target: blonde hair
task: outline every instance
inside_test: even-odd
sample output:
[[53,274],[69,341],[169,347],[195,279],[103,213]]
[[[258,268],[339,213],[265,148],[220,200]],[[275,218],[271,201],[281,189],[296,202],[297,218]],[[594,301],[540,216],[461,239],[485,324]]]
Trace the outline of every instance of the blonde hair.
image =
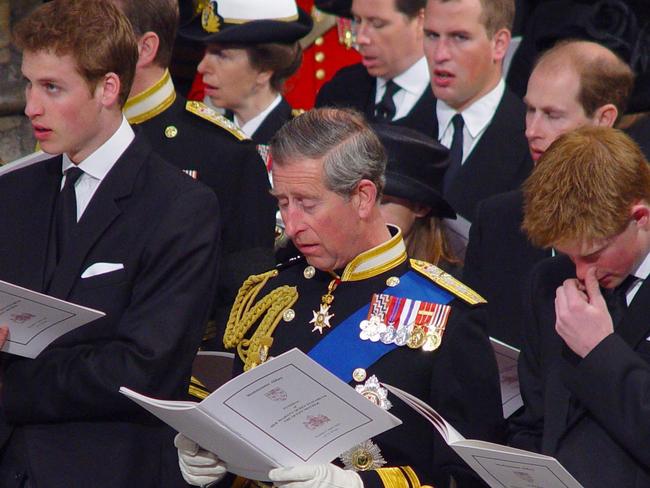
[[563,135],[555,141],[543,155],[524,184],[524,218],[522,227],[534,244],[541,247],[548,247],[570,242],[591,242],[612,237],[623,231],[629,222],[631,205],[642,200],[650,202],[650,169],[647,161],[636,143],[622,131],[605,127],[584,127]]

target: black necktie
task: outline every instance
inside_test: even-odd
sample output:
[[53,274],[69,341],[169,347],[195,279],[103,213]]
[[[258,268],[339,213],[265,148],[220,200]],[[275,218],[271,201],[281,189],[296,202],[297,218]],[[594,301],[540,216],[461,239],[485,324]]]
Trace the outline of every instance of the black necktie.
[[628,307],[626,294],[630,287],[637,279],[634,275],[628,275],[622,283],[604,295],[605,300],[612,319],[613,324],[615,328],[619,325]]
[[449,156],[449,165],[443,178],[443,194],[447,196],[451,184],[457,175],[462,165],[463,147],[463,137],[464,121],[461,114],[457,113],[452,117],[452,122],[454,129]]
[[56,216],[57,264],[70,241],[72,230],[77,222],[77,208],[75,188],[75,184],[84,171],[74,166],[65,171],[65,182],[63,188],[58,196],[56,204]]
[[378,122],[390,122],[396,114],[396,107],[393,98],[395,94],[401,87],[392,80],[389,80],[385,86],[385,91],[379,103],[375,104],[375,117]]

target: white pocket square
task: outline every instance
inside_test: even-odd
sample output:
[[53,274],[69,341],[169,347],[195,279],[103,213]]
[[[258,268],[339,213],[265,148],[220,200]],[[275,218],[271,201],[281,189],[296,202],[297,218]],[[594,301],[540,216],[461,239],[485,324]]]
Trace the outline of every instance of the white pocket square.
[[110,263],[98,262],[90,266],[82,273],[81,278],[87,278],[119,270],[124,269],[124,265],[121,263]]

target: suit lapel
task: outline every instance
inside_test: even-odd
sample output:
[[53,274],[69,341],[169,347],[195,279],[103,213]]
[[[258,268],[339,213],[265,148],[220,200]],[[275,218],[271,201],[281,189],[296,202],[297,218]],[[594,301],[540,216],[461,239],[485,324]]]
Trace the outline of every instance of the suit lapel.
[[[44,291],[49,274],[53,272],[55,256],[53,252],[53,243],[50,238],[53,213],[57,196],[60,190],[62,174],[62,167],[61,156],[45,161],[40,169],[41,175],[33,178],[34,183],[33,194],[41,197],[32,198],[28,207],[28,214],[25,219],[28,229],[26,237],[23,241],[24,251],[21,255],[30,262],[24,262],[21,268],[24,273],[24,283],[28,288],[39,291]],[[51,258],[52,262],[47,261]]]
[[636,294],[616,331],[631,348],[636,349],[637,345],[648,336],[650,328],[650,323],[647,319],[647,305],[650,301],[650,285],[647,278]]
[[125,199],[129,197],[133,191],[137,175],[150,151],[149,146],[143,143],[142,137],[137,137],[118,160],[102,182],[94,195],[75,229],[72,242],[62,257],[53,277],[49,292],[55,297],[67,299],[75,283],[80,277],[89,252],[106,231],[121,214]]

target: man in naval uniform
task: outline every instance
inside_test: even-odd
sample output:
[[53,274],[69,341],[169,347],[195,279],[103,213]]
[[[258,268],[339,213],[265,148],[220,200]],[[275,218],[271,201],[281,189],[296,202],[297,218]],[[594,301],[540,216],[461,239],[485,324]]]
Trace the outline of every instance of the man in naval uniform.
[[[430,403],[464,436],[498,441],[502,419],[497,371],[493,353],[483,329],[471,320],[472,308],[484,301],[480,296],[431,264],[408,259],[400,229],[385,224],[379,211],[386,159],[382,145],[357,111],[327,108],[313,110],[289,122],[277,135],[271,147],[274,162],[273,187],[288,234],[302,256],[284,265],[246,280],[237,296],[223,342],[230,349],[249,339],[249,346],[239,349],[235,373],[250,369],[268,358],[297,346],[344,381],[359,387],[364,395],[381,397],[385,393],[377,382],[393,384]],[[420,487],[422,482],[445,488],[453,476],[461,486],[482,486],[424,419],[391,394],[381,405],[402,420],[403,424],[348,451],[332,464],[271,470],[269,478],[284,487]],[[198,486],[224,477],[226,469],[217,458],[181,435],[176,438],[180,466],[186,480]],[[232,486],[247,486],[243,480]]]
[[[276,205],[269,193],[269,183],[265,168],[252,142],[230,121],[199,102],[188,102],[176,92],[168,70],[179,19],[177,0],[112,0],[128,17],[138,38],[139,56],[134,82],[124,112],[129,122],[141,130],[159,154],[189,175],[212,188],[219,200],[222,226],[222,239],[220,267],[216,304],[216,324],[225,323],[228,310],[239,285],[248,275],[272,264]],[[222,333],[210,326],[207,337],[216,336],[218,344]]]

